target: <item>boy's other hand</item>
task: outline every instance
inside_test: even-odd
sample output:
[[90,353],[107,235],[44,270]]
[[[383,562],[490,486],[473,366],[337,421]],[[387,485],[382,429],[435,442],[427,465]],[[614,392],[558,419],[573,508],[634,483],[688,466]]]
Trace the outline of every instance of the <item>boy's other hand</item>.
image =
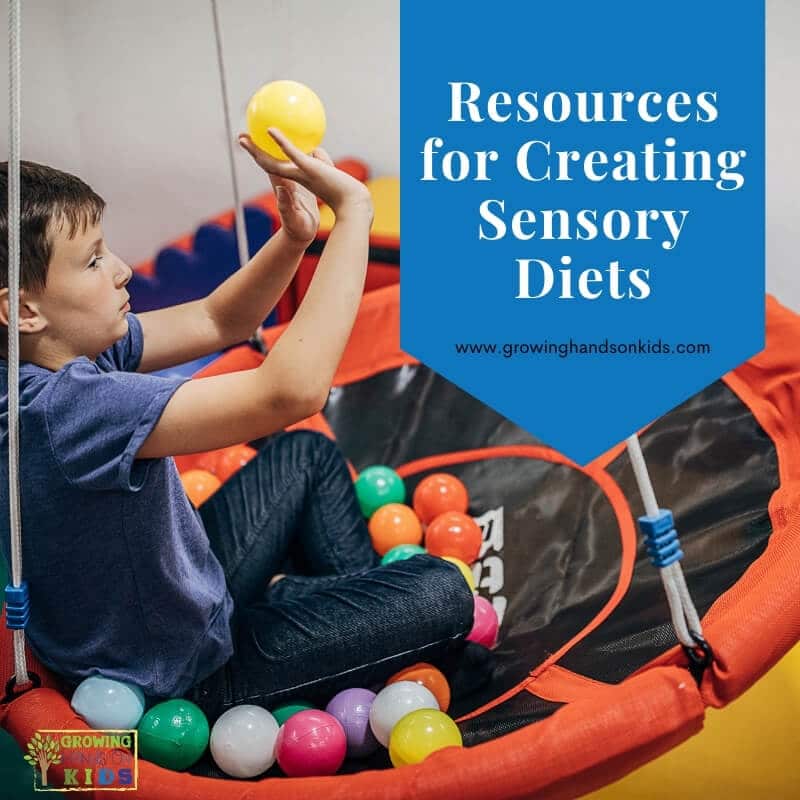
[[350,212],[360,212],[372,218],[372,204],[369,192],[364,184],[334,166],[329,156],[322,148],[318,148],[310,155],[304,153],[291,143],[278,128],[270,128],[269,133],[290,159],[289,161],[278,161],[257,147],[248,134],[240,134],[239,143],[253,158],[259,166],[267,172],[273,180],[277,178],[295,182],[316,195],[329,205],[337,217]]
[[278,211],[280,216],[282,229],[289,238],[304,246],[308,246],[313,240],[318,230],[320,219],[319,207],[315,195],[297,182],[274,175],[269,175],[276,196]]

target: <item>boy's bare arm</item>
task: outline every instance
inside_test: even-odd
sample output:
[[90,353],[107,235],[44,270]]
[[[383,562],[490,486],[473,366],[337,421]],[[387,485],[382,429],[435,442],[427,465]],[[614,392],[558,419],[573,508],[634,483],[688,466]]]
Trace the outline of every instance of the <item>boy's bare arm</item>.
[[149,458],[208,450],[264,436],[312,414],[323,406],[353,324],[363,290],[368,254],[368,235],[373,212],[367,189],[362,184],[332,166],[326,155],[308,156],[294,148],[278,131],[274,135],[293,162],[278,162],[256,149],[248,139],[243,144],[262,167],[274,175],[296,181],[324,199],[333,209],[337,217],[308,292],[289,326],[257,369],[189,381],[176,391],[154,429],[138,451],[137,458]]
[[247,340],[273,308],[295,274],[307,244],[298,244],[288,238],[280,229],[253,257],[247,264],[236,272],[205,298],[171,307],[139,314],[144,336],[144,349],[138,372],[149,372],[193,360]]
[[146,372],[192,360],[248,339],[274,307],[286,289],[296,271],[305,250],[316,234],[319,223],[319,211],[316,197],[308,189],[293,181],[271,175],[282,226],[247,263],[204,299],[139,315],[144,337],[144,349],[139,371]]

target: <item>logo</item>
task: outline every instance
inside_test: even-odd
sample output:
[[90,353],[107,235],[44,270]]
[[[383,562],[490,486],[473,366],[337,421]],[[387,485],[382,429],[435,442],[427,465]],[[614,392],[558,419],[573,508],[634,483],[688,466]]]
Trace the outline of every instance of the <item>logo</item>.
[[479,589],[483,589],[489,598],[498,616],[498,624],[502,624],[507,605],[507,599],[503,591],[505,582],[503,557],[502,553],[504,545],[504,506],[486,512],[481,516],[475,518],[476,523],[482,528],[483,540],[478,561],[473,565],[472,569],[476,584]]
[[35,791],[93,791],[97,789],[116,791],[136,790],[138,785],[138,743],[136,730],[85,730],[38,730],[28,742],[24,758],[33,768],[33,785]]

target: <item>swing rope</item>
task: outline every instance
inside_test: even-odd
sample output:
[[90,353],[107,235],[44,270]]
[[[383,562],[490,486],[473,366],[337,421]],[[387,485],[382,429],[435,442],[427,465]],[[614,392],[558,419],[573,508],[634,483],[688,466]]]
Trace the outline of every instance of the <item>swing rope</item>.
[[[235,160],[231,119],[223,52],[221,28],[219,18],[217,0],[211,0],[217,58],[224,115],[229,166],[235,209],[235,225],[238,248],[240,268],[248,262],[250,257],[247,239],[244,211],[240,195]],[[261,326],[250,337],[250,344],[263,354],[267,352],[261,334]]]
[[639,518],[638,523],[647,543],[647,549],[653,563],[659,570],[670,610],[672,625],[678,640],[682,644],[690,659],[693,675],[702,674],[712,655],[711,651],[703,637],[701,621],[688,589],[683,571],[679,562],[683,556],[671,511],[659,508],[646,463],[641,448],[638,435],[634,434],[625,440],[636,480],[645,510],[645,515]]
[[9,317],[8,342],[8,427],[9,501],[11,548],[11,582],[5,589],[7,627],[13,630],[13,642],[15,673],[7,688],[7,695],[13,682],[19,687],[32,681],[27,668],[24,628],[29,618],[29,604],[27,586],[22,577],[22,539],[19,476],[19,291],[20,269],[20,163],[21,117],[20,87],[21,83],[21,0],[9,0],[9,135],[10,149],[8,167],[8,259]]
[[[24,628],[29,616],[27,586],[22,578],[22,539],[19,478],[19,318],[20,233],[21,47],[21,0],[9,0],[9,132],[8,245],[9,263],[8,402],[9,500],[11,544],[11,583],[5,589],[7,626],[12,629],[16,686],[32,682],[27,668]],[[698,646],[703,650],[705,667],[710,651],[704,640],[700,619],[692,600],[679,562],[682,555],[670,510],[659,509],[638,438],[635,434],[627,439],[627,446],[646,514],[638,519],[654,565],[659,568],[677,638],[687,651],[695,654],[694,665],[699,665]],[[236,210],[236,230],[241,268],[249,259],[245,223],[235,166],[233,139],[218,12],[216,0],[211,0],[217,54],[223,102],[231,179]],[[253,342],[263,348],[260,329],[254,333]]]

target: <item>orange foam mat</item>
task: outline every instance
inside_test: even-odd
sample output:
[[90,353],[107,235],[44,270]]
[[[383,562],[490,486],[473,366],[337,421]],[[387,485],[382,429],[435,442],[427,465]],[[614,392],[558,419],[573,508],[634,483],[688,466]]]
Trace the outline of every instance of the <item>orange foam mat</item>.
[[[553,799],[577,797],[618,778],[701,730],[704,711],[702,698],[684,670],[671,666],[648,671],[616,686],[598,686],[598,691],[560,709],[551,718],[472,748],[449,748],[434,754],[420,764],[393,770],[369,771],[356,774],[315,778],[269,778],[256,782],[210,779],[172,772],[141,760],[139,765],[137,798],[148,800],[316,800],[323,796],[328,800],[399,800],[403,798],[481,800],[532,797]],[[23,695],[5,710],[4,726],[20,744],[26,742],[37,729],[46,727],[87,728],[71,710],[67,699],[51,689],[40,689]],[[94,791],[94,797],[117,796],[117,792]]]

